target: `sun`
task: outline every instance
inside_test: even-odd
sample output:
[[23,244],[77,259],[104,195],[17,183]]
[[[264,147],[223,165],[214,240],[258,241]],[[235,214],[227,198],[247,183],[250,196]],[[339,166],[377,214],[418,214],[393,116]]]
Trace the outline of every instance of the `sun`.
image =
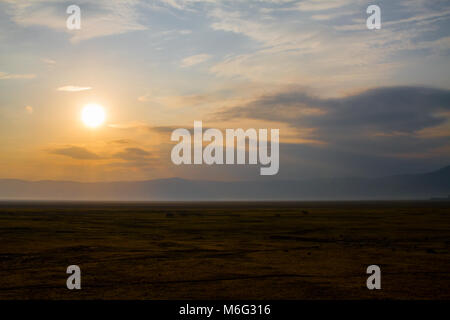
[[91,128],[94,128],[98,127],[104,123],[105,119],[105,114],[104,109],[101,105],[92,103],[90,104],[85,105],[82,111],[82,120],[85,125]]

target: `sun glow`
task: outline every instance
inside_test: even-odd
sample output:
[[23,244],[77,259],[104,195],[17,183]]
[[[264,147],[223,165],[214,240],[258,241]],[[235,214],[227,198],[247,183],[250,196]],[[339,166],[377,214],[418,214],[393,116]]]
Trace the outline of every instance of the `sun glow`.
[[82,120],[85,125],[91,128],[95,128],[100,126],[100,125],[104,123],[105,119],[105,114],[104,109],[101,105],[90,103],[92,104],[88,104],[83,108],[82,113]]

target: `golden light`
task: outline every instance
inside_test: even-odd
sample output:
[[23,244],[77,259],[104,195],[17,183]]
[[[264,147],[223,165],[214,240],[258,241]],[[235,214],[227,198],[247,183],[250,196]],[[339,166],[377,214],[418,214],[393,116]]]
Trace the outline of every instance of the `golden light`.
[[82,113],[82,120],[85,125],[92,128],[95,128],[99,126],[104,123],[105,119],[105,114],[104,109],[101,105],[90,103],[92,104],[88,104],[83,108]]

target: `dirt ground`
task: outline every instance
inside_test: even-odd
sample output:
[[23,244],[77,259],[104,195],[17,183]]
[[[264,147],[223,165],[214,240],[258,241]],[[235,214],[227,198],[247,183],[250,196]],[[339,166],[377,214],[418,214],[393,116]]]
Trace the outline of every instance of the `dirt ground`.
[[[233,203],[62,203],[0,202],[0,299],[450,299],[450,202],[349,202]],[[66,286],[66,267],[77,264],[81,268],[82,290],[68,290]],[[373,264],[381,266],[381,290],[368,290],[366,286],[366,267]]]

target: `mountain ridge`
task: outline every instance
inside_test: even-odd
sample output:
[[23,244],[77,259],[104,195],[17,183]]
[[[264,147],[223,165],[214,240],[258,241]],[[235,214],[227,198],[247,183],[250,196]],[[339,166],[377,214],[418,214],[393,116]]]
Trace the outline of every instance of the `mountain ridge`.
[[450,165],[434,171],[420,174],[411,174],[397,175],[378,178],[330,178],[299,180],[258,180],[236,181],[193,180],[174,177],[174,178],[134,181],[86,182],[49,180],[30,181],[18,179],[0,179],[0,200],[94,200],[141,201],[175,201],[230,200],[372,200],[383,199],[390,200],[403,199],[407,200],[418,199],[427,199],[437,196],[447,196],[450,192]]

